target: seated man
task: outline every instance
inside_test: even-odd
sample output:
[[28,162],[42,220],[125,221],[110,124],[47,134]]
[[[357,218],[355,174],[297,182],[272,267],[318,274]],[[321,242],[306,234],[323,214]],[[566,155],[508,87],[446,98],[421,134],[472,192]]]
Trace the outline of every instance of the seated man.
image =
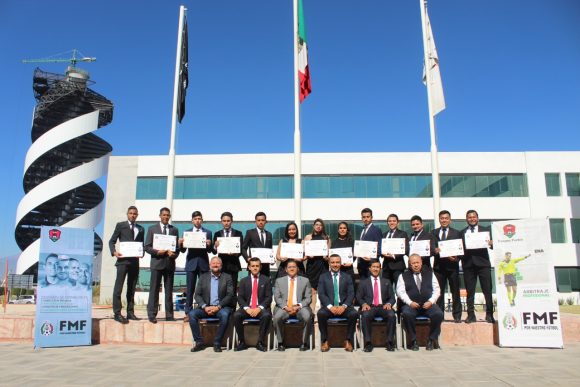
[[265,352],[266,348],[263,343],[264,343],[272,317],[271,311],[272,291],[269,277],[260,273],[261,267],[261,262],[259,258],[252,257],[248,261],[248,268],[250,275],[242,279],[239,284],[238,299],[238,303],[240,307],[234,314],[233,318],[235,327],[239,342],[234,350],[239,351],[247,349],[244,336],[243,321],[250,318],[257,318],[260,320],[259,333],[259,338],[256,347],[259,351]]
[[298,267],[296,261],[289,261],[286,267],[287,276],[277,278],[275,282],[274,293],[275,308],[273,319],[275,331],[278,342],[278,351],[285,351],[284,338],[284,324],[290,317],[294,317],[304,323],[304,326],[300,351],[306,351],[308,347],[307,341],[312,320],[312,312],[309,306],[312,300],[312,292],[309,279],[298,275]]
[[413,351],[418,351],[419,349],[416,339],[416,322],[415,320],[417,316],[427,316],[430,320],[430,331],[426,349],[431,350],[439,348],[438,340],[444,315],[440,308],[435,303],[440,295],[440,291],[438,283],[431,269],[423,266],[423,262],[421,258],[418,254],[411,254],[409,261],[410,270],[405,271],[401,276],[403,281],[399,280],[397,286],[397,294],[403,303],[402,314],[405,323],[405,327],[411,338],[411,346]]
[[235,302],[232,278],[226,273],[222,273],[222,262],[220,258],[214,256],[210,262],[210,272],[205,273],[201,276],[196,288],[194,297],[198,307],[189,312],[189,322],[195,344],[190,352],[198,352],[205,348],[199,325],[199,320],[206,318],[219,318],[219,325],[214,340],[213,346],[215,352],[221,352],[221,343],[229,322],[229,318],[233,308],[235,307]]
[[321,307],[317,314],[319,327],[321,336],[321,352],[327,352],[330,348],[327,340],[328,336],[328,318],[346,318],[348,326],[344,344],[345,351],[353,352],[353,347],[354,335],[358,314],[353,307],[354,295],[354,286],[352,277],[341,272],[341,256],[334,254],[329,257],[330,270],[323,273],[320,277],[318,287],[318,296],[320,300]]
[[372,262],[370,268],[370,278],[362,279],[358,287],[357,296],[358,303],[361,305],[360,311],[362,316],[364,343],[364,352],[370,352],[373,350],[372,339],[372,323],[375,317],[381,317],[386,325],[387,329],[387,336],[386,349],[389,351],[395,351],[394,340],[396,325],[396,317],[393,308],[395,301],[391,283],[388,279],[380,277],[381,270],[381,266],[380,262]]

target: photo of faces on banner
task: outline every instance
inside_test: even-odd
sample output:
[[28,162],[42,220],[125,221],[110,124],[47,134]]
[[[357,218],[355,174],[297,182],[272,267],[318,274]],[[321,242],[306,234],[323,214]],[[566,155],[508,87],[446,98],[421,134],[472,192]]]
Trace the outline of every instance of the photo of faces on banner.
[[[48,253],[50,254],[41,254],[38,273],[38,285],[43,288],[48,287],[62,287],[71,289],[86,290],[91,290],[92,280],[92,267],[88,257],[83,256],[77,257],[61,254]],[[42,255],[45,255],[44,259]]]

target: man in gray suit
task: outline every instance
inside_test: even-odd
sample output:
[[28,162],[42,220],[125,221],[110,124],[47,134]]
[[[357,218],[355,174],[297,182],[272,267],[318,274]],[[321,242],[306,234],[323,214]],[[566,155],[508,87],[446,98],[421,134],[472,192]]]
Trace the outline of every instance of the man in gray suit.
[[278,351],[285,351],[284,338],[284,324],[290,318],[296,318],[304,324],[302,340],[300,351],[305,351],[309,348],[307,342],[312,322],[312,312],[309,306],[311,302],[311,287],[308,278],[298,276],[298,267],[295,261],[289,261],[286,267],[287,276],[277,278],[275,282],[274,293],[275,306],[273,319],[275,331],[278,342]]

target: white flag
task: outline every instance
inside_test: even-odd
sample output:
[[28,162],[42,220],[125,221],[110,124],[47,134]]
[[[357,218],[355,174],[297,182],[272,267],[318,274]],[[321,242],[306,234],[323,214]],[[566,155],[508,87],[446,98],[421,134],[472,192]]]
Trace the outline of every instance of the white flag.
[[[445,102],[440,71],[439,65],[439,61],[436,49],[430,22],[427,12],[425,10],[427,33],[427,55],[428,61],[427,68],[429,72],[430,85],[428,85],[430,92],[430,101],[433,113],[433,115],[437,115],[440,112],[445,109]],[[423,77],[423,81],[426,85],[426,71],[424,63]]]

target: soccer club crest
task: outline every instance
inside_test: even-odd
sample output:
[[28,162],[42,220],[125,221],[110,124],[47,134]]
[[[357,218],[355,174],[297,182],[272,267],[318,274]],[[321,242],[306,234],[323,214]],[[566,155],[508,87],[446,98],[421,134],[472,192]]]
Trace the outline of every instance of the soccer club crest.
[[505,329],[510,330],[515,330],[517,327],[518,323],[515,317],[510,313],[506,313],[503,319],[503,325]]
[[56,242],[60,239],[61,235],[61,231],[57,229],[52,229],[50,230],[49,231],[49,238],[52,242]]
[[508,224],[503,227],[503,229],[504,235],[508,237],[508,238],[512,238],[516,233],[516,229],[515,225],[511,224]]
[[54,333],[54,328],[50,321],[46,321],[41,325],[40,332],[43,336],[48,336]]

